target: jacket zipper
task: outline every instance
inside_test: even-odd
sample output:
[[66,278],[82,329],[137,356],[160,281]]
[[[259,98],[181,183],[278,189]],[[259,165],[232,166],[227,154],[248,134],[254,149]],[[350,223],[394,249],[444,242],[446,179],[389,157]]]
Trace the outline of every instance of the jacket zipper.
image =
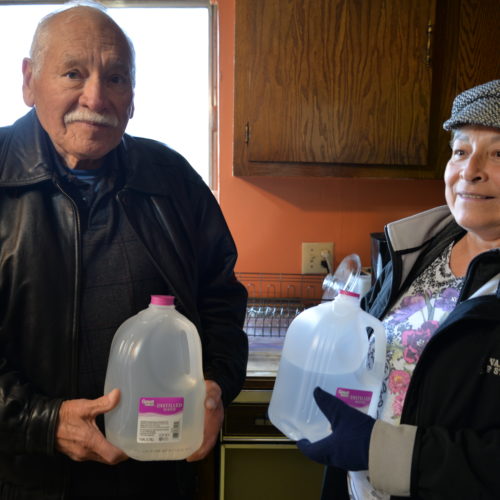
[[73,309],[72,339],[71,362],[71,372],[69,373],[70,389],[70,394],[72,398],[77,397],[78,377],[78,348],[79,322],[78,322],[80,306],[79,306],[81,265],[80,258],[80,244],[81,224],[77,206],[73,199],[62,187],[56,179],[54,183],[61,193],[69,202],[73,210],[75,225],[75,247],[74,251],[75,265]]
[[396,298],[399,291],[399,285],[401,281],[402,266],[401,261],[401,256],[398,255],[397,258],[394,250],[386,227],[384,231],[385,233],[386,240],[388,247],[390,256],[390,260],[392,263],[392,280],[389,300],[388,300],[385,308],[381,315],[379,315],[379,318],[385,316],[389,310],[391,305]]

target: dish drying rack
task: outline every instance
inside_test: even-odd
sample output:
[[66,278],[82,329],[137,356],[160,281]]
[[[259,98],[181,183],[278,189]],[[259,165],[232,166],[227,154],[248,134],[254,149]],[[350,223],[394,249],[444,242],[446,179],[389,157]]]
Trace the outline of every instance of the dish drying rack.
[[325,276],[314,274],[306,275],[296,274],[250,273],[236,273],[237,278],[246,288],[248,292],[248,302],[244,328],[249,340],[249,360],[246,374],[253,376],[264,376],[275,375],[278,367],[285,336],[288,328],[293,319],[306,308],[319,304],[323,293],[322,284]]

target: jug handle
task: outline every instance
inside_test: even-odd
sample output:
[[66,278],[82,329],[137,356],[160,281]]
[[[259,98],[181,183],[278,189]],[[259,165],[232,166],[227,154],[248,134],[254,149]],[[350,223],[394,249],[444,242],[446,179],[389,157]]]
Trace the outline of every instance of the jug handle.
[[367,326],[373,329],[373,335],[375,336],[374,363],[372,369],[373,372],[377,373],[379,369],[384,372],[385,363],[386,355],[387,341],[385,329],[382,323],[377,319],[373,317],[370,317]]

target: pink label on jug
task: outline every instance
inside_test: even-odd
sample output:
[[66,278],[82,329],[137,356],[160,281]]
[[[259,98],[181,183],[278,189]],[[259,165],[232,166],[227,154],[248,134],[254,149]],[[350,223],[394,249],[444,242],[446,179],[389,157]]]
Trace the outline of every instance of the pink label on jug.
[[181,438],[184,402],[184,397],[165,397],[151,398],[143,397],[139,399],[137,427],[137,443],[159,443],[179,442]]
[[152,398],[142,397],[139,401],[139,414],[142,415],[146,414],[167,415],[173,415],[182,413],[184,406],[184,397],[162,397]]
[[346,388],[338,388],[335,395],[341,400],[347,404],[351,406],[359,409],[364,408],[369,406],[372,396],[372,391],[367,391],[350,389]]

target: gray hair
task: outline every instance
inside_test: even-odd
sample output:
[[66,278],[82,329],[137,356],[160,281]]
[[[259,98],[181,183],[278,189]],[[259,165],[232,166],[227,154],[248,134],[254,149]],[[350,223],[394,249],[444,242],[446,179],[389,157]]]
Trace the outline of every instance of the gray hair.
[[[30,58],[32,62],[33,72],[33,76],[37,76],[44,61],[48,45],[47,41],[50,31],[50,26],[55,17],[64,12],[81,7],[90,8],[102,13],[113,26],[122,34],[127,45],[130,59],[129,63],[132,86],[135,86],[135,51],[134,46],[131,40],[123,30],[107,13],[107,9],[103,5],[96,1],[90,0],[71,0],[65,4],[62,8],[48,14],[40,20],[34,34],[30,50]],[[79,12],[69,12],[69,18],[70,20],[76,17]]]

